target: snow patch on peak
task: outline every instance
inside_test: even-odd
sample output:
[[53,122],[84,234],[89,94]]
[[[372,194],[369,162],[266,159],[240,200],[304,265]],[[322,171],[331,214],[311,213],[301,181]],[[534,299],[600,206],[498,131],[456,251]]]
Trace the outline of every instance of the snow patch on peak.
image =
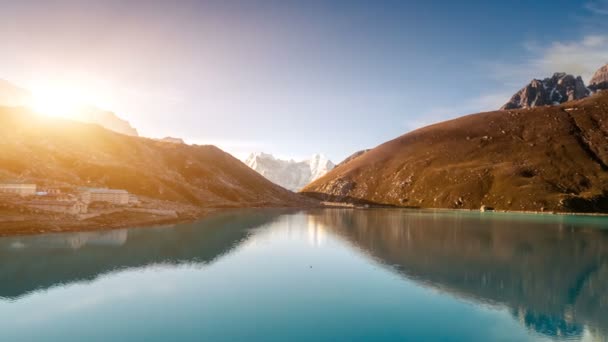
[[321,177],[335,167],[335,164],[328,159],[327,157],[322,154],[314,154],[309,161],[309,164],[311,172],[311,182]]

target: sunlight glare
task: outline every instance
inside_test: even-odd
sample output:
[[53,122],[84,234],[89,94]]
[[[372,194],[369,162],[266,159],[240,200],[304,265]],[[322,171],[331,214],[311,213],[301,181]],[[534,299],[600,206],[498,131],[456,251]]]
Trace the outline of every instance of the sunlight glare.
[[73,118],[78,115],[77,111],[87,103],[87,97],[82,90],[76,87],[69,86],[59,83],[49,83],[47,84],[40,84],[32,88],[32,97],[30,105],[34,111],[42,115],[54,117]]

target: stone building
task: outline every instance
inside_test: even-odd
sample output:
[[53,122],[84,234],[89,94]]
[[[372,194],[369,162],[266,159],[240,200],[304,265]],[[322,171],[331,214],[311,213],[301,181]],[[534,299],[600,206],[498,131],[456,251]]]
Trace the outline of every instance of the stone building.
[[89,204],[95,202],[105,202],[113,204],[122,205],[128,205],[130,197],[129,193],[125,190],[116,189],[98,188],[82,188],[80,194],[80,198],[84,203]]

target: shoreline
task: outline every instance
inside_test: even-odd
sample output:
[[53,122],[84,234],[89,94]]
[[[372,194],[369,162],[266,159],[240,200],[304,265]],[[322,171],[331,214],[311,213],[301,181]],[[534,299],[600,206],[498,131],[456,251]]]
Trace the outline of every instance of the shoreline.
[[395,209],[418,210],[448,211],[465,212],[492,213],[527,214],[545,215],[580,216],[608,217],[608,213],[590,212],[543,211],[525,210],[513,210],[493,209],[487,210],[484,212],[479,209],[448,208],[414,207],[402,207],[398,206],[377,204],[368,205],[364,205],[345,202],[321,202],[324,208],[343,209]]
[[388,209],[420,211],[465,212],[469,213],[490,214],[494,213],[505,214],[540,215],[553,216],[575,216],[608,217],[608,213],[555,212],[527,211],[493,210],[484,212],[474,209],[428,208],[415,208],[375,205],[364,206],[347,203],[336,203],[324,202],[319,206],[297,206],[245,207],[216,207],[202,208],[196,214],[173,217],[150,215],[139,215],[133,212],[129,215],[125,215],[116,221],[112,216],[108,222],[100,222],[85,220],[51,220],[42,215],[33,220],[0,221],[0,237],[40,235],[54,233],[66,233],[100,231],[106,231],[118,229],[146,228],[185,223],[192,223],[219,212],[233,210],[252,209],[295,209],[299,210],[312,209],[344,209],[359,210]]

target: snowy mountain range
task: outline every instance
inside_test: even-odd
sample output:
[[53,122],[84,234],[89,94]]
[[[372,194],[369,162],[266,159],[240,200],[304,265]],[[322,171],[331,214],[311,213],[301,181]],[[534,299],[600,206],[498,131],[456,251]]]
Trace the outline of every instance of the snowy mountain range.
[[309,159],[301,161],[287,160],[278,159],[270,154],[260,152],[253,153],[246,159],[245,163],[251,168],[271,181],[285,188],[296,192],[314,180],[322,176],[335,167],[335,164],[321,154],[315,154]]

